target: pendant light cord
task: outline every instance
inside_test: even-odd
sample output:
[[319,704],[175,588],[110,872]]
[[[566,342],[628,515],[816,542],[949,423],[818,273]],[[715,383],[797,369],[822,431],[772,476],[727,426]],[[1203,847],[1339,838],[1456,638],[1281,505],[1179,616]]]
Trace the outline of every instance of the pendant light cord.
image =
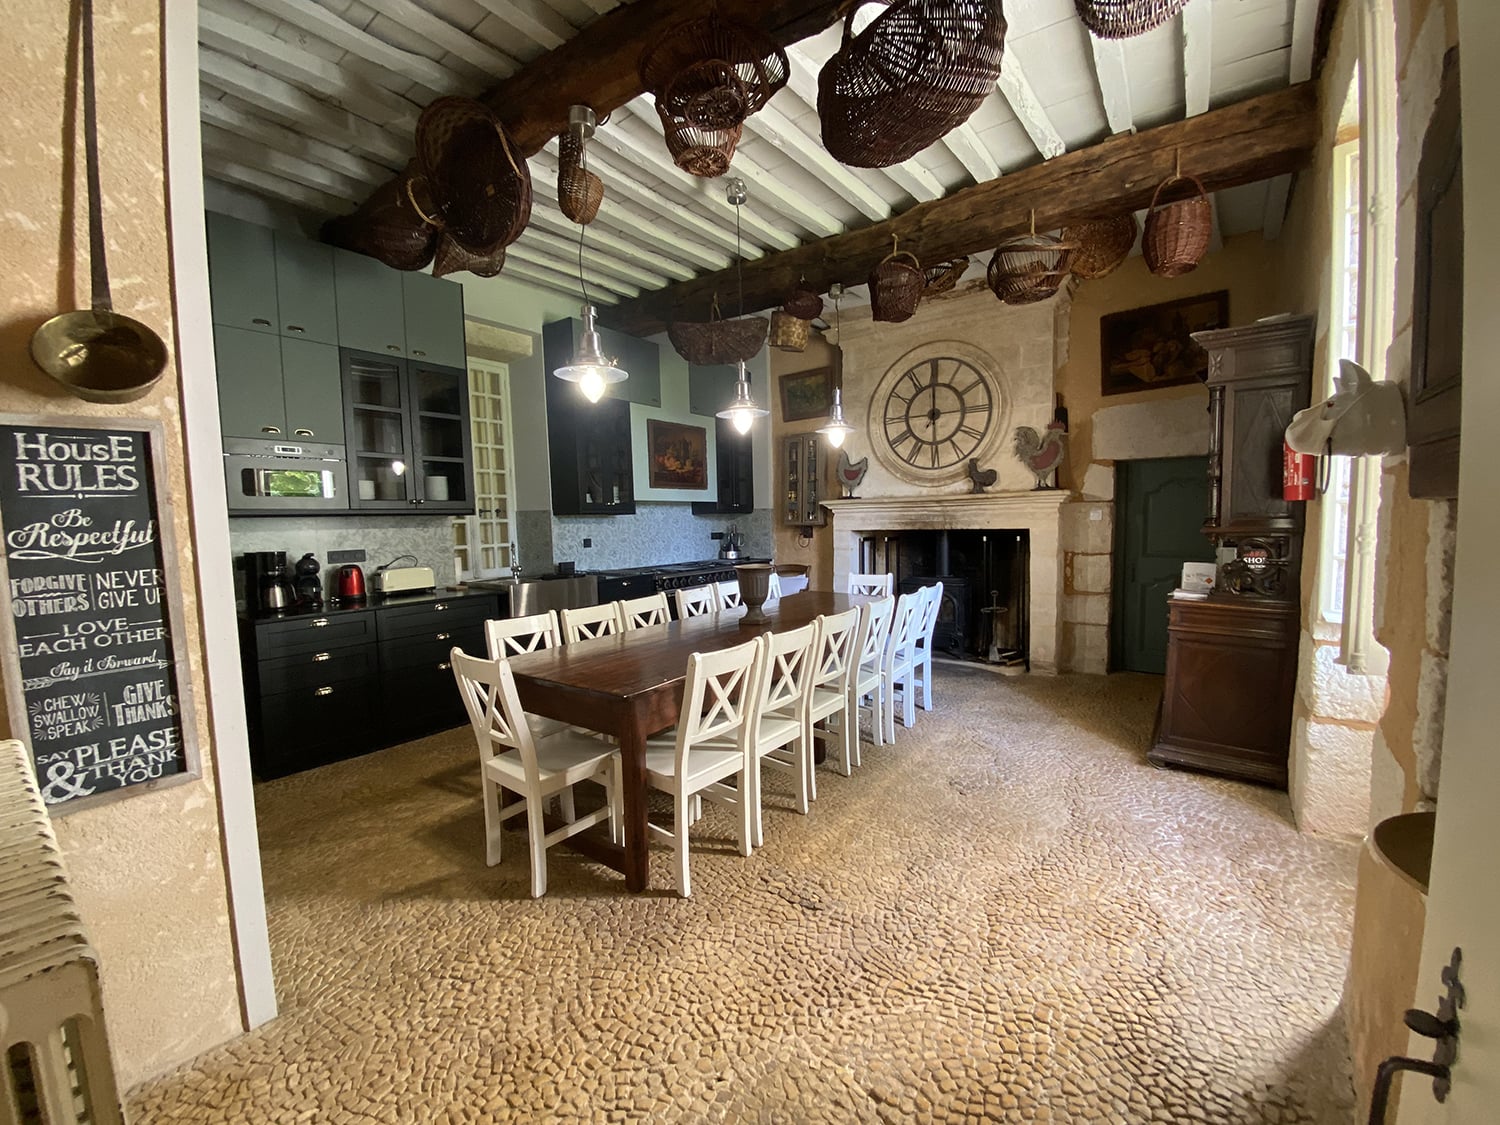
[[744,203],[735,204],[736,226],[736,263],[738,298],[738,317],[744,317],[743,278],[743,259],[741,237],[741,213]]

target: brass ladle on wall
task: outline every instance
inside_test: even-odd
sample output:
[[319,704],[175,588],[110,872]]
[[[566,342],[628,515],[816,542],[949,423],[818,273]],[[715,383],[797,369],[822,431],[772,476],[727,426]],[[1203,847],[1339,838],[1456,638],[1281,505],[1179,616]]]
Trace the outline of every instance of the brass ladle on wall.
[[92,0],[80,0],[86,173],[89,209],[91,309],[63,313],[46,321],[33,334],[30,351],[37,366],[73,394],[89,402],[126,403],[144,396],[160,378],[167,363],[167,350],[160,336],[147,325],[114,311],[109,283],[103,225],[98,152]]

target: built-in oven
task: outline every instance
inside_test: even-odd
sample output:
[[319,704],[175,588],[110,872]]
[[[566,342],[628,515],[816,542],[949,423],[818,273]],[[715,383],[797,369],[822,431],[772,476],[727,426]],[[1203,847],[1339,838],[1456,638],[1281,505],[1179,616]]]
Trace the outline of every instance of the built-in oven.
[[249,439],[225,438],[224,459],[229,513],[241,515],[258,515],[345,510],[349,508],[345,447],[341,445],[279,442]]

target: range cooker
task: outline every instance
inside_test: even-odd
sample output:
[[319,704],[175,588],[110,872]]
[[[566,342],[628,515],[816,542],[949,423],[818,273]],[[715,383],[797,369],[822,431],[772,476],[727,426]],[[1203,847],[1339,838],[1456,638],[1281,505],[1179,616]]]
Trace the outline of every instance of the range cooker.
[[654,592],[696,587],[736,578],[735,566],[742,563],[769,563],[770,559],[760,558],[734,560],[716,559],[642,567],[595,571],[598,582],[598,598],[601,603],[646,595]]

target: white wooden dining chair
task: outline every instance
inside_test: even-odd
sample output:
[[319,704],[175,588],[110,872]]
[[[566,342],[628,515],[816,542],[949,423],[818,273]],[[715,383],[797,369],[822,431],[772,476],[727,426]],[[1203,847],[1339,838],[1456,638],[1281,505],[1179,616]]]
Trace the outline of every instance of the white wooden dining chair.
[[810,710],[820,623],[816,621],[787,632],[763,634],[761,640],[765,648],[752,744],[756,761],[751,776],[754,797],[752,803],[754,845],[764,844],[762,766],[769,765],[790,770],[795,778],[797,811],[806,816],[813,795],[814,747]]
[[783,595],[781,583],[779,574],[773,571],[769,577],[768,595],[764,604],[769,605],[779,602]]
[[615,602],[620,619],[621,631],[626,631],[666,624],[671,620],[668,602],[665,591],[651,595]]
[[846,594],[872,596],[889,595],[893,594],[893,576],[889,573],[877,574],[851,573],[846,577]]
[[914,696],[918,705],[925,711],[933,711],[932,692],[932,644],[936,625],[942,604],[943,584],[939,581],[926,588],[926,597],[923,607],[921,620],[913,635],[914,658],[913,662]]
[[[690,896],[689,829],[694,820],[694,797],[702,797],[735,808],[739,814],[738,842],[742,855],[750,855],[753,844],[753,716],[765,650],[760,638],[713,653],[693,653],[688,662],[679,721],[671,739],[653,739],[647,743],[646,765],[649,784],[673,796],[673,825],[671,830],[650,823],[651,830],[672,842],[676,860],[677,888],[682,897]],[[734,787],[725,783],[734,777]]]
[[[846,777],[852,773],[857,735],[854,716],[850,711],[850,684],[859,649],[862,614],[856,606],[842,613],[818,617],[819,635],[816,649],[809,717],[814,736],[838,740],[837,767]],[[815,779],[812,786],[812,796],[817,796]]]
[[675,590],[674,595],[678,620],[683,620],[693,617],[715,614],[720,610],[717,585],[712,584]]
[[512,618],[485,620],[485,630],[489,659],[499,659],[558,646],[562,641],[557,611],[549,610],[543,613]]
[[856,735],[853,748],[855,766],[862,765],[862,759],[857,731],[862,702],[867,696],[870,700],[872,742],[877,748],[884,744],[885,711],[887,703],[883,677],[883,661],[896,604],[895,598],[887,595],[860,607],[866,622],[861,634],[860,654],[850,681],[850,713],[856,725]]
[[[612,839],[621,838],[617,810],[621,797],[621,758],[617,747],[566,729],[540,737],[533,729],[532,718],[522,710],[509,662],[468,656],[455,646],[449,659],[475,735],[480,757],[487,865],[501,862],[503,821],[524,812],[527,816],[532,898],[545,894],[547,881],[546,848],[608,820]],[[606,791],[606,807],[578,818],[575,811],[573,785],[590,779],[602,782]],[[558,795],[566,824],[549,833],[545,830],[544,816],[549,797]],[[520,800],[502,807],[500,798],[502,788],[519,795]]]
[[565,641],[571,643],[619,633],[621,628],[617,603],[611,602],[596,606],[564,609],[560,613],[561,628]]
[[721,610],[729,610],[743,607],[743,601],[739,585],[738,579],[730,579],[716,584]]
[[883,687],[886,694],[885,717],[885,739],[890,742],[895,742],[895,725],[898,693],[902,710],[902,725],[911,728],[915,721],[914,698],[915,631],[921,622],[925,595],[921,589],[898,596],[882,666]]

